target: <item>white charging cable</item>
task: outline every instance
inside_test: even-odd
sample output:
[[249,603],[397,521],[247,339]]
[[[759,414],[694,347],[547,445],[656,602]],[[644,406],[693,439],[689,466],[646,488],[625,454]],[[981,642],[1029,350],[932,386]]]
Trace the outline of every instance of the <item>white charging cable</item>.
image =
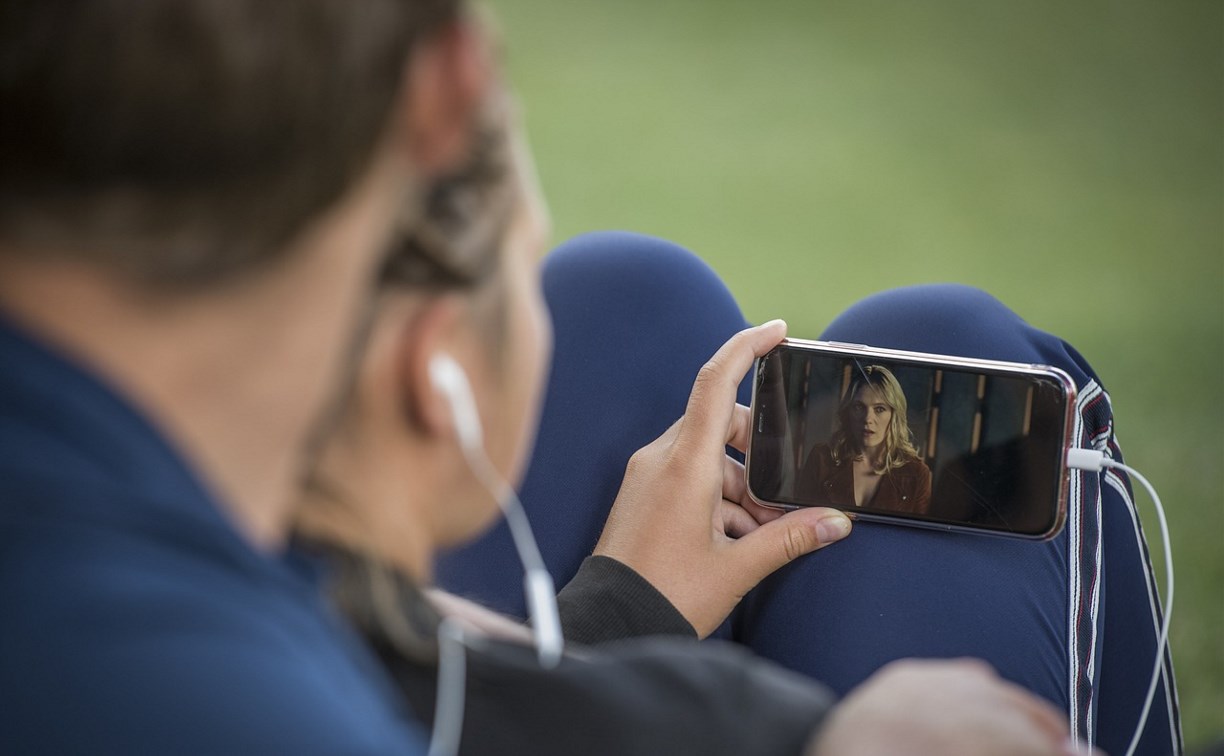
[[1157,492],[1147,479],[1135,469],[1112,459],[1102,452],[1088,449],[1070,449],[1067,454],[1067,467],[1092,472],[1100,472],[1111,468],[1123,471],[1141,483],[1149,494],[1155,506],[1161,532],[1167,582],[1163,611],[1163,617],[1158,636],[1154,667],[1144,704],[1134,733],[1125,756],[1133,756],[1144,731],[1160,679],[1168,642],[1169,627],[1174,595],[1174,575],[1171,542],[1164,508]]

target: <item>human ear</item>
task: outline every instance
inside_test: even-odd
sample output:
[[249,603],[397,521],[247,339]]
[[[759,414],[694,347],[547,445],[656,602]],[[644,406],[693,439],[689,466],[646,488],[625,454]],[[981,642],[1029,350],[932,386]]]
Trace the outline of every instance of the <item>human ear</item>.
[[454,437],[458,435],[451,399],[446,393],[446,387],[438,385],[436,378],[436,364],[440,356],[457,361],[466,353],[458,339],[461,304],[455,297],[439,297],[425,302],[400,335],[396,384],[404,417],[416,434],[426,438]]
[[486,35],[475,22],[467,18],[459,18],[422,40],[412,54],[406,75],[405,126],[406,145],[412,164],[427,175],[437,175],[459,164],[468,149],[475,114],[489,87],[492,77],[492,62]]

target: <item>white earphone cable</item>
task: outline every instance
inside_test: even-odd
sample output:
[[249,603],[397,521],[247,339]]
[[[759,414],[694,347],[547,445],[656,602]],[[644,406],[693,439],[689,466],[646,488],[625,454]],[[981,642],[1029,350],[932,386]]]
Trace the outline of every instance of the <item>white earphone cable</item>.
[[496,499],[507,522],[516,550],[524,568],[524,589],[530,612],[533,635],[540,664],[547,669],[554,668],[560,660],[563,650],[563,638],[556,601],[555,585],[544,563],[525,511],[516,492],[495,469],[482,448],[471,448],[465,445],[464,450],[472,470]]
[[[431,381],[449,398],[460,447],[470,470],[497,502],[508,524],[517,555],[524,568],[524,590],[530,613],[534,643],[541,666],[550,670],[560,662],[564,645],[554,583],[545,565],[521,501],[511,485],[498,472],[484,449],[483,432],[466,374],[449,355],[437,354],[430,362]],[[444,619],[438,629],[439,650],[436,706],[429,756],[454,756],[458,753],[464,717],[467,664],[464,630],[456,619]]]
[[1163,609],[1163,616],[1158,633],[1153,670],[1144,703],[1125,756],[1134,756],[1146,725],[1160,680],[1168,643],[1168,636],[1174,596],[1174,574],[1171,541],[1164,507],[1156,490],[1144,476],[1132,467],[1116,461],[1096,450],[1073,449],[1068,451],[1067,460],[1068,467],[1095,472],[1100,472],[1110,468],[1123,471],[1136,480],[1146,489],[1155,506],[1161,533],[1166,576],[1166,587]]
[[438,628],[438,657],[437,688],[433,726],[429,747],[428,756],[454,756],[458,753],[462,733],[465,710],[466,653],[463,626],[454,618],[444,618]]

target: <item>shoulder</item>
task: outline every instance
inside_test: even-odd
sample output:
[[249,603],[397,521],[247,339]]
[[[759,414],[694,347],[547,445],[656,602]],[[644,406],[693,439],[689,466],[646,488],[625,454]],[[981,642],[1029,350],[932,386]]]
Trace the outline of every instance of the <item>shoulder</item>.
[[839,464],[834,458],[832,447],[826,443],[819,443],[814,445],[808,453],[803,467],[799,472],[800,479],[805,486],[809,487],[823,484],[836,475],[841,468]]
[[807,460],[807,465],[819,465],[825,467],[834,465],[833,452],[831,445],[822,442],[814,445],[808,453]]
[[920,459],[916,457],[909,457],[903,466],[893,469],[892,474],[900,478],[911,479],[919,482],[931,480],[931,473],[929,467]]
[[201,752],[364,753],[417,752],[420,743],[377,681],[359,666],[362,652],[328,616],[310,583],[232,563],[202,547],[194,551],[149,533],[76,523],[51,527],[44,523],[6,534],[0,569],[0,606],[22,606],[22,612],[0,612],[0,710],[7,712],[0,726],[0,742],[52,752],[117,752]]

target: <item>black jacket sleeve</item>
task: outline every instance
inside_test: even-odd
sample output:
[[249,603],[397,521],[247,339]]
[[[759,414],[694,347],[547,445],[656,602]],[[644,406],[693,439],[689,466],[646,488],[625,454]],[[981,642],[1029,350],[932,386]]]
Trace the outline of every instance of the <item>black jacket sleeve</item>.
[[[751,655],[745,648],[721,642],[654,637],[570,650],[555,668],[543,669],[533,648],[489,639],[467,650],[466,689],[460,755],[467,756],[800,756],[819,730],[834,700],[830,692],[808,679]],[[392,652],[383,659],[406,694],[420,721],[433,720],[436,679],[433,668],[417,665]]]
[[648,581],[627,565],[606,556],[591,556],[584,561],[576,575],[558,594],[558,604],[563,632],[567,642],[588,645],[645,636],[669,635],[696,638],[697,632],[671,602]]

